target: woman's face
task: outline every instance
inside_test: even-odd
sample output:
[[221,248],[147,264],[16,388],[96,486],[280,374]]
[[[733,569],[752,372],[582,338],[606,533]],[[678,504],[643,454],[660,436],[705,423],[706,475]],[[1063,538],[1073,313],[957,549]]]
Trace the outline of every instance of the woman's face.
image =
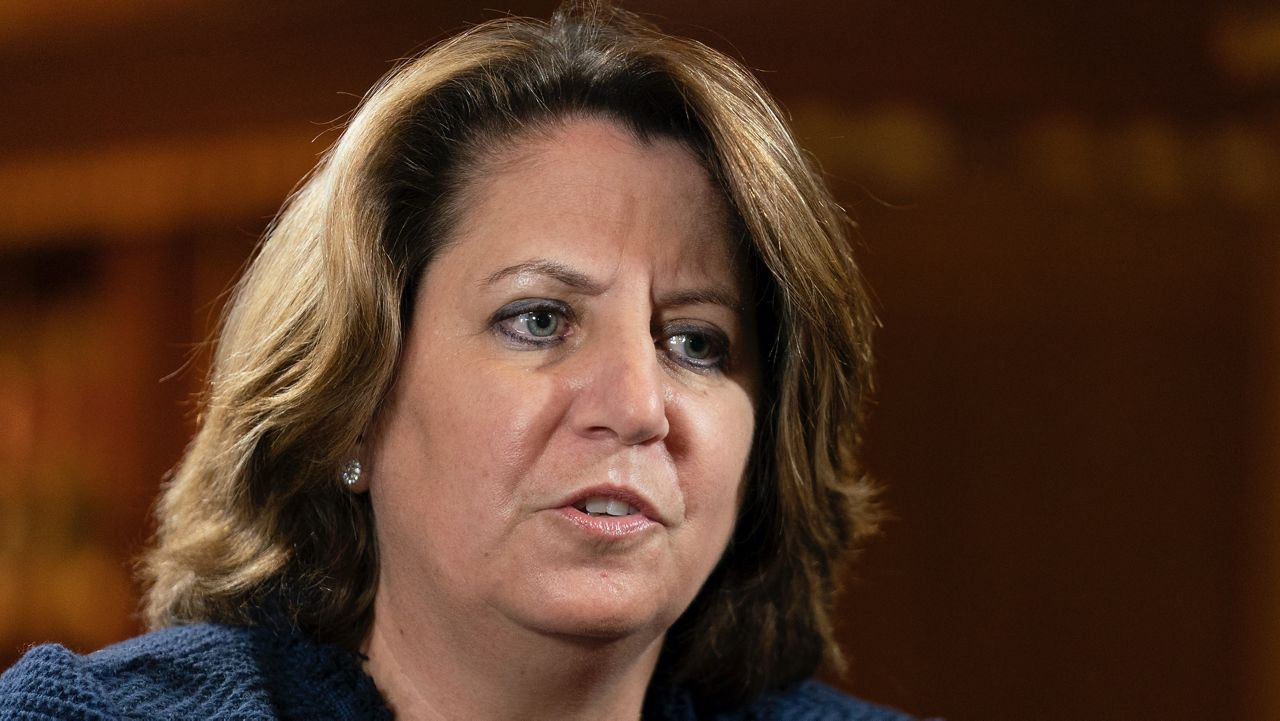
[[748,293],[731,250],[726,210],[708,175],[684,145],[664,138],[643,144],[610,120],[579,119],[515,145],[467,188],[454,241],[429,265],[421,284],[398,378],[365,450],[380,549],[379,614],[390,613],[401,623],[450,623],[485,628],[490,620],[550,634],[611,638],[643,633],[659,636],[686,608],[722,554],[733,529],[753,433],[760,372]]

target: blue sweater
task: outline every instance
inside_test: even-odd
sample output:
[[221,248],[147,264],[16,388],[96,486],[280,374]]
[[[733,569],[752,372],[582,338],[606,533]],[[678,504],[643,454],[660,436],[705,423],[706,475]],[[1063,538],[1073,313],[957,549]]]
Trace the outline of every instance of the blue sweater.
[[[34,648],[0,677],[0,721],[155,719],[376,719],[389,721],[393,718],[371,678],[364,673],[357,656],[340,648],[315,644],[298,635],[257,627],[201,624],[171,628],[150,633],[82,657],[56,644]],[[767,696],[738,713],[715,716],[716,721],[910,721],[907,716],[853,699],[817,682],[808,680],[785,692]],[[645,713],[664,721],[697,721],[688,695],[676,692],[653,696]]]

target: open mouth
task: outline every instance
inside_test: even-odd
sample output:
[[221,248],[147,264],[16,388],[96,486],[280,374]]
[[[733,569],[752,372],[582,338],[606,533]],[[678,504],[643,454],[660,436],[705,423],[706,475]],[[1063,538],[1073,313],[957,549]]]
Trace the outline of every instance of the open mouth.
[[639,509],[629,503],[613,498],[594,496],[573,504],[574,508],[591,516],[602,516],[619,517],[639,514]]

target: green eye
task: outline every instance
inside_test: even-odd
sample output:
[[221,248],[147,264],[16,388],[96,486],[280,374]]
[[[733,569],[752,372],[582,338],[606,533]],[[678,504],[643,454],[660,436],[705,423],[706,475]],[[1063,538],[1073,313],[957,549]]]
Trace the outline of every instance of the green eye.
[[521,349],[537,350],[553,347],[573,334],[575,326],[573,309],[566,304],[550,299],[532,298],[515,301],[499,309],[490,319],[490,328],[506,343]]
[[541,338],[550,337],[556,334],[560,326],[560,319],[557,314],[543,311],[522,313],[519,319],[531,336]]
[[683,345],[685,355],[693,359],[704,360],[710,357],[713,351],[711,344],[705,336],[697,335],[682,335]]
[[725,359],[727,343],[719,337],[704,331],[676,332],[667,338],[666,343],[668,351],[677,361],[694,368],[707,370],[721,367]]

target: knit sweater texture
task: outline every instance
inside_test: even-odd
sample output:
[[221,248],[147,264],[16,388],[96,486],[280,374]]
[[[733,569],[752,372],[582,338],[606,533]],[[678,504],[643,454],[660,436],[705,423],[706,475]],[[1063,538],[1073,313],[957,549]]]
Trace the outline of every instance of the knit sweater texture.
[[[35,647],[0,677],[0,721],[171,719],[390,720],[394,717],[355,654],[337,647],[314,644],[299,634],[266,627],[195,624],[156,631],[84,656],[52,644]],[[815,681],[805,681],[786,691],[766,696],[745,709],[733,713],[698,716],[688,694],[675,691],[651,694],[645,717],[668,721],[837,721],[911,721],[905,715],[854,699]]]

